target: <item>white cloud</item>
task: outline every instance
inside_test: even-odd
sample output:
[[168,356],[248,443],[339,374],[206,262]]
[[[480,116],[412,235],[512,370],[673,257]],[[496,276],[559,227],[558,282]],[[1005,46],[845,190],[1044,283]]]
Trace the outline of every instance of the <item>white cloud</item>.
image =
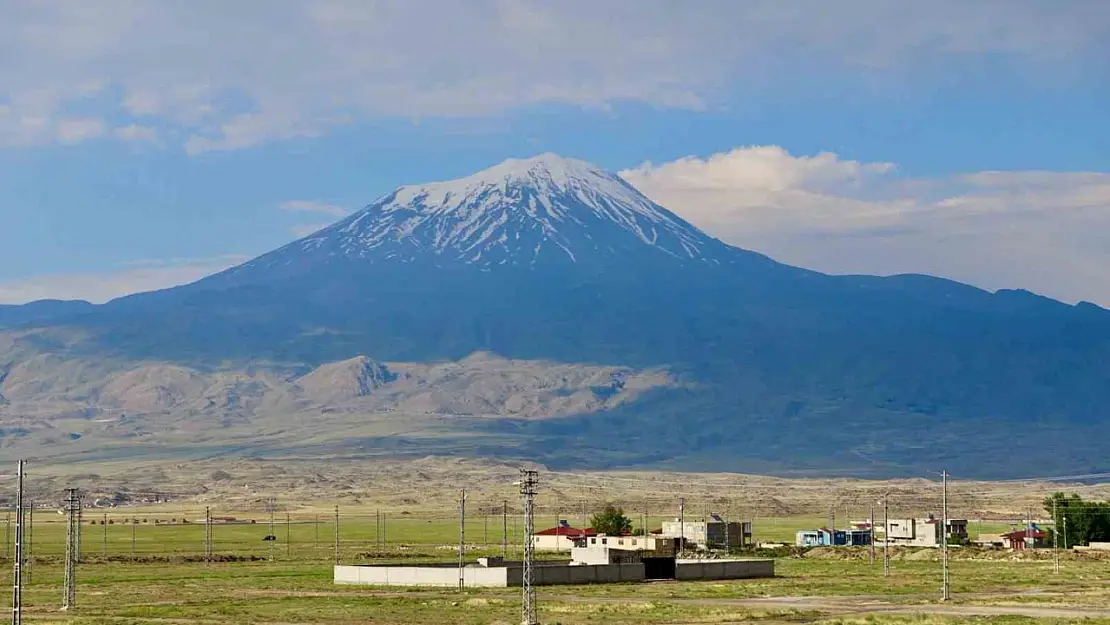
[[31,277],[0,283],[0,304],[17,304],[42,299],[83,299],[96,303],[100,303],[128,294],[166,288],[192,282],[245,261],[248,257],[236,255],[225,255],[209,258],[187,259],[155,259],[136,261],[122,265],[116,270],[92,273],[56,274]]
[[76,143],[91,139],[102,137],[105,133],[105,123],[98,119],[64,119],[59,122],[57,126],[56,133],[59,141],[63,143]]
[[112,132],[115,137],[124,141],[132,143],[157,143],[159,138],[157,129],[136,124],[131,124],[124,126],[115,128]]
[[288,202],[284,202],[278,208],[284,211],[294,212],[315,213],[325,215],[338,216],[342,216],[346,214],[346,209],[339,205],[313,200],[291,200]]
[[1110,249],[1105,238],[1110,229],[1110,173],[1089,172],[1061,173],[1040,171],[984,172],[930,179],[899,178],[892,164],[850,162],[830,153],[796,158],[777,146],[742,148],[703,159],[690,157],[659,165],[645,164],[620,174],[652,199],[726,242],[763,252],[785,262],[833,273],[924,273],[952,278],[987,288],[1025,288],[1067,301],[1087,300],[1110,307]]
[[306,212],[327,215],[337,217],[343,217],[346,213],[346,209],[338,205],[312,200],[293,200],[282,203],[279,207],[280,210],[292,212]]
[[310,224],[294,226],[290,230],[291,233],[298,238],[303,238],[331,225],[330,223],[317,223],[315,224]]
[[1036,0],[844,0],[835,4],[818,0],[700,0],[695,10],[667,0],[566,0],[557,4],[535,0],[443,0],[435,3],[347,0],[311,0],[163,3],[134,0],[104,0],[79,6],[60,0],[28,3],[0,0],[0,58],[21,60],[0,65],[0,104],[0,146],[55,142],[61,134],[50,131],[94,93],[104,101],[97,117],[158,128],[164,136],[180,136],[190,154],[255,146],[271,140],[313,136],[366,117],[487,116],[518,107],[550,103],[603,108],[621,100],[691,110],[712,107],[727,97],[744,98],[804,87],[815,75],[898,89],[902,82],[948,84],[979,59],[1012,63],[1021,79],[1064,82],[1089,79],[1099,67],[1075,59],[1103,59],[1110,55],[1110,15],[1102,0],[1072,0],[1065,8]]

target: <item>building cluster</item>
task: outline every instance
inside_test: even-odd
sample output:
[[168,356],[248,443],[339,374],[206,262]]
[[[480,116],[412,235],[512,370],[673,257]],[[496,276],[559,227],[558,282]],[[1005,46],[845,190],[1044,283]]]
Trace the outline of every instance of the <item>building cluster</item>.
[[833,528],[797,531],[795,545],[805,547],[830,546],[867,546],[873,543],[907,547],[938,547],[942,545],[944,535],[948,536],[949,542],[966,542],[968,538],[968,521],[963,519],[949,519],[946,533],[942,528],[943,522],[934,516],[930,515],[924,518],[888,519],[885,528],[880,525],[878,533],[869,521],[853,523],[851,528],[840,530]]
[[619,536],[610,536],[599,533],[590,527],[585,529],[572,527],[565,521],[560,521],[557,526],[536,532],[533,536],[533,545],[537,551],[562,552],[591,547],[603,547],[615,550],[652,551],[667,545],[679,551],[705,551],[742,549],[754,545],[751,521],[727,522],[714,517],[712,520],[676,520],[663,522],[660,528],[645,535],[626,534]]
[[[571,559],[545,559],[535,562],[532,574],[534,585],[581,584],[671,580],[717,580],[774,577],[774,561],[770,559],[706,558],[710,551],[752,545],[751,522],[726,522],[715,517],[711,520],[664,522],[659,529],[646,534],[609,536],[589,528],[576,528],[561,520],[557,526],[532,533],[532,544],[536,551],[571,553]],[[472,563],[433,564],[413,566],[335,566],[334,581],[340,584],[411,586],[507,587],[522,585],[522,564],[498,558],[481,558]],[[687,557],[691,552],[703,552],[697,557]]]

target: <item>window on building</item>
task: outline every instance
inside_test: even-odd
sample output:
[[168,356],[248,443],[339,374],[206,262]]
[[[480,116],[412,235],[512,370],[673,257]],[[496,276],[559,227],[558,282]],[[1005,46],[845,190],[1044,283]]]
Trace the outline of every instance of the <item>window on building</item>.
[[605,545],[607,544],[607,538],[602,538],[602,544]]

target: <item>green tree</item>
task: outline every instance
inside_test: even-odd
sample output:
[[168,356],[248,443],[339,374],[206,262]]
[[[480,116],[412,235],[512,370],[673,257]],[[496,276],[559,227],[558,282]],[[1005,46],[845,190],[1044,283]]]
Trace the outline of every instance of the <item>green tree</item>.
[[1110,542],[1110,502],[1085,501],[1077,494],[1066,495],[1059,492],[1043,501],[1045,510],[1051,514],[1055,511],[1054,526],[1053,531],[1060,531],[1059,544],[1067,549],[1075,545],[1085,545],[1091,542]]
[[607,504],[602,510],[592,515],[591,522],[592,528],[599,533],[614,536],[622,535],[631,532],[632,526],[632,520],[623,514],[623,509],[615,506],[611,504]]

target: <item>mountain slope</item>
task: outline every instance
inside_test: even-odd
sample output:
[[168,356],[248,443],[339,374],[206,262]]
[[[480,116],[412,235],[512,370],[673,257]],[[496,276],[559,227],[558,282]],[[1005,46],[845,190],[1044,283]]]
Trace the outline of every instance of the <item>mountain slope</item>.
[[597,271],[663,262],[720,264],[736,256],[740,252],[708,236],[639,193],[621,178],[582,161],[546,154],[530,159],[513,159],[463,179],[401,187],[348,218],[281,249],[226,272],[224,278],[233,282],[258,271],[281,272],[345,259],[366,264],[428,263],[466,265],[487,270],[504,266],[528,268],[577,265]]
[[[455,361],[482,350],[510,358],[673,369],[687,384],[655,388],[614,410],[566,418],[567,430],[557,422],[521,425],[529,454],[574,463],[655,463],[696,457],[724,468],[740,454],[781,466],[846,466],[864,459],[889,469],[949,456],[950,466],[975,467],[975,457],[1003,465],[1036,457],[1064,472],[1103,462],[1095,451],[1040,449],[1037,437],[1009,437],[1006,429],[1017,423],[1063,440],[1110,435],[1110,312],[1091,305],[1070,306],[1022,291],[989,292],[929,276],[829,276],[781,264],[710,238],[613,176],[585,163],[547,155],[499,165],[462,180],[400,188],[329,228],[195,284],[126,298],[45,323],[77,326],[90,338],[72,349],[124,358],[167,359],[198,364],[228,360],[298,363],[313,366],[366,355],[378,361]],[[344,390],[376,376],[353,360],[318,379],[323,398],[338,374]],[[928,438],[932,432],[960,433],[957,439]],[[497,454],[523,448],[516,442]]]

